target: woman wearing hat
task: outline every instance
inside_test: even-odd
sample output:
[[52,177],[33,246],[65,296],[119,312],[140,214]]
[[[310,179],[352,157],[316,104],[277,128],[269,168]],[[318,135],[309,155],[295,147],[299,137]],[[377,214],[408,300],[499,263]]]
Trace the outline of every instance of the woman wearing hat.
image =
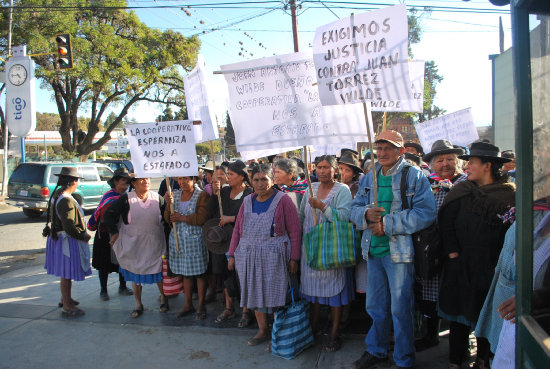
[[[208,211],[207,207],[210,196],[198,187],[198,177],[177,177],[180,189],[167,196],[170,203],[174,203],[174,214],[165,209],[165,220],[173,225],[169,240],[169,265],[173,273],[183,275],[184,281],[185,305],[175,317],[182,317],[196,312],[192,304],[193,280],[197,279],[198,297],[198,310],[194,319],[201,320],[206,319],[205,297],[207,284],[206,279],[206,272],[209,258],[207,250],[203,244],[201,227],[206,221],[208,217]],[[175,238],[176,233],[178,240],[177,245]]]
[[[239,160],[229,164],[227,177],[229,186],[221,187],[221,181],[214,181],[212,185],[214,194],[210,199],[208,206],[210,217],[220,219],[214,226],[224,227],[226,225],[234,225],[237,215],[245,197],[252,193],[252,189],[249,186],[249,181],[245,163]],[[215,322],[219,323],[235,317],[235,313],[233,299],[224,287],[224,281],[228,277],[227,258],[225,254],[226,250],[223,254],[216,253],[212,253],[212,269],[214,284],[217,288],[223,288],[225,299],[225,310],[216,318]],[[250,324],[252,318],[247,308],[243,309],[242,317],[238,325],[240,327],[245,327]],[[219,218],[218,193],[221,199],[223,216]],[[230,243],[226,243],[228,249]]]
[[[349,304],[354,298],[353,276],[348,268],[339,268],[327,270],[316,270],[309,268],[305,257],[301,257],[301,283],[300,290],[304,299],[312,303],[311,316],[312,333],[317,334],[320,309],[320,305],[327,305],[331,306],[332,324],[329,341],[325,347],[326,351],[331,352],[338,350],[341,345],[339,333],[342,307]],[[332,209],[336,210],[340,221],[349,221],[352,201],[351,192],[347,186],[335,181],[335,176],[338,169],[338,164],[334,156],[324,155],[317,159],[316,166],[319,182],[312,184],[314,197],[310,197],[307,201],[302,201],[299,213],[303,228],[303,234],[309,233],[313,225],[313,212],[317,213],[318,224],[332,221]],[[302,252],[305,253],[305,244]]]
[[[107,290],[108,275],[113,272],[119,272],[119,268],[118,264],[113,263],[112,253],[112,248],[110,244],[110,235],[104,220],[104,214],[111,205],[115,201],[128,190],[129,184],[132,178],[126,168],[118,168],[114,173],[113,177],[107,181],[112,189],[104,194],[97,208],[89,219],[87,226],[90,231],[96,231],[94,239],[92,258],[92,266],[99,272],[100,290],[100,298],[104,301],[110,300]],[[119,273],[119,286],[118,293],[122,295],[133,295],[133,291],[127,288],[123,275]]]
[[255,192],[245,198],[237,217],[229,251],[229,270],[237,269],[241,288],[241,306],[254,310],[259,329],[256,335],[249,339],[248,345],[253,346],[269,340],[271,336],[268,329],[267,315],[273,313],[280,307],[285,305],[286,297],[289,284],[289,274],[297,274],[300,256],[301,238],[301,229],[297,209],[288,195],[274,189],[273,184],[273,172],[269,164],[261,164],[254,168],[252,174],[252,184]]
[[358,183],[363,171],[360,166],[360,164],[357,151],[349,149],[341,149],[341,155],[338,161],[338,173],[341,183],[346,184],[350,189],[353,198],[354,199],[359,187]]
[[[468,180],[455,184],[444,200],[439,210],[438,220],[444,256],[439,299],[439,315],[450,321],[449,352],[450,368],[459,368],[468,345],[468,337],[477,320],[490,286],[508,225],[503,223],[500,217],[515,204],[515,185],[509,182],[508,176],[501,174],[502,164],[510,159],[501,158],[498,147],[484,142],[477,142],[472,144],[469,155],[462,155],[458,157],[467,161]],[[476,368],[488,368],[490,351],[487,339],[477,338],[477,350]]]
[[111,236],[110,241],[120,266],[120,272],[124,277],[126,281],[132,281],[136,306],[131,315],[133,319],[142,315],[144,310],[141,298],[143,285],[156,283],[161,295],[161,301],[160,312],[168,311],[168,305],[166,297],[163,293],[162,282],[162,256],[166,247],[162,216],[164,212],[165,203],[164,198],[149,190],[151,182],[149,178],[135,178],[131,181],[135,190],[124,194],[114,201],[104,214],[104,220]]
[[[91,237],[87,232],[84,220],[84,211],[72,195],[77,190],[79,177],[76,167],[63,167],[60,173],[55,175],[59,177],[56,186],[48,203],[47,219],[43,234],[47,239],[45,263],[47,274],[54,275],[61,278],[60,284],[62,299],[62,315],[70,317],[84,315],[84,311],[77,308],[78,302],[72,299],[71,294],[72,280],[81,281],[91,274],[91,270],[89,261],[90,253],[88,242]],[[48,225],[51,220],[51,229]]]

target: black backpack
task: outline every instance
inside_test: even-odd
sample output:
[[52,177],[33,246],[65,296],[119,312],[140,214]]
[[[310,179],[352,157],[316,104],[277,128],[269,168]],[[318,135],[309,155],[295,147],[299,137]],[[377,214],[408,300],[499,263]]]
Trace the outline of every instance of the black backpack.
[[[438,227],[436,221],[426,228],[412,234],[412,239],[415,253],[414,260],[415,271],[416,275],[426,280],[431,279],[440,272],[441,264],[441,241]],[[409,204],[407,200],[406,191],[407,177],[410,167],[408,165],[403,168],[400,186],[400,191],[403,210],[409,209]],[[410,207],[412,210],[412,203]]]

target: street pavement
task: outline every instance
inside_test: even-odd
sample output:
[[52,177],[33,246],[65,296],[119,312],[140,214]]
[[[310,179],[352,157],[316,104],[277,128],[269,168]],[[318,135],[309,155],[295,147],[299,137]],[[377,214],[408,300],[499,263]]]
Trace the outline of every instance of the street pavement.
[[[248,348],[246,341],[256,333],[257,325],[237,329],[238,318],[216,325],[213,321],[222,310],[222,295],[218,294],[217,301],[207,305],[208,315],[205,321],[195,321],[192,316],[176,319],[174,314],[182,308],[185,298],[181,295],[170,299],[170,312],[159,313],[159,294],[156,286],[146,285],[143,290],[144,315],[136,319],[129,317],[134,305],[133,296],[118,296],[118,276],[112,273],[109,282],[110,301],[99,300],[99,283],[96,271],[84,281],[73,283],[73,296],[87,314],[77,318],[64,318],[56,304],[60,301],[59,279],[46,274],[44,268],[44,239],[39,243],[34,241],[21,249],[3,252],[0,257],[0,368],[203,368],[348,368],[353,361],[360,357],[364,349],[364,334],[356,333],[366,331],[365,320],[354,320],[343,333],[343,346],[338,352],[328,353],[322,349],[328,338],[326,334],[320,337],[316,345],[292,360],[281,359],[266,351],[266,344]],[[25,220],[11,226],[22,228],[19,236],[5,233],[1,215],[9,213],[4,219],[15,217],[14,209],[4,206],[0,211],[0,250],[10,249],[12,244],[34,232],[40,232],[44,221]],[[416,369],[447,369],[448,332],[441,332],[441,344],[436,347],[418,354]],[[329,322],[325,319],[321,328],[327,333]]]

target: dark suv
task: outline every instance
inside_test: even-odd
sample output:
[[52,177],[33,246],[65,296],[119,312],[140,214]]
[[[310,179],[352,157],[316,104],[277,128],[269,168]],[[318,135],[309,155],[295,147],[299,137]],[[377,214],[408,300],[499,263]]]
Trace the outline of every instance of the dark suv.
[[114,171],[117,169],[122,167],[127,169],[129,173],[133,173],[133,166],[131,161],[126,159],[99,159],[94,161],[94,163],[99,163],[104,164],[108,166]]
[[8,182],[8,194],[7,203],[15,206],[22,207],[24,214],[32,218],[40,217],[47,210],[48,200],[57,183],[58,177],[54,174],[59,174],[63,166],[72,166],[77,168],[79,173],[80,179],[77,191],[73,195],[79,200],[81,200],[81,204],[84,209],[95,209],[99,203],[104,193],[108,191],[111,187],[106,182],[113,176],[113,171],[106,165],[90,163],[59,163],[29,162],[21,164],[15,169]]

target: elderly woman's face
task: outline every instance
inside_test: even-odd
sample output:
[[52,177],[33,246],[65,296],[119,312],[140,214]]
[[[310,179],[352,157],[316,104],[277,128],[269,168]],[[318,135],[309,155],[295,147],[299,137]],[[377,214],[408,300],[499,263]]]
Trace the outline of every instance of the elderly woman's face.
[[115,191],[121,194],[124,194],[127,190],[129,186],[129,179],[120,177],[114,180],[114,187]]
[[133,183],[135,190],[140,193],[148,192],[151,184],[150,178],[137,178]]
[[449,179],[455,176],[457,172],[456,164],[457,162],[457,156],[454,154],[442,154],[444,155],[439,155],[434,158],[432,164],[432,169],[440,178],[445,179]]
[[180,187],[184,192],[192,192],[194,191],[194,187],[195,181],[193,177],[190,177],[186,176],[184,177],[178,177],[177,180]]
[[273,180],[268,176],[265,173],[257,172],[252,179],[252,185],[254,189],[254,191],[257,195],[262,196],[266,194],[273,185]]
[[279,185],[285,185],[289,186],[293,184],[294,182],[292,173],[287,173],[279,168],[280,167],[275,167],[274,172],[274,176],[275,182]]

